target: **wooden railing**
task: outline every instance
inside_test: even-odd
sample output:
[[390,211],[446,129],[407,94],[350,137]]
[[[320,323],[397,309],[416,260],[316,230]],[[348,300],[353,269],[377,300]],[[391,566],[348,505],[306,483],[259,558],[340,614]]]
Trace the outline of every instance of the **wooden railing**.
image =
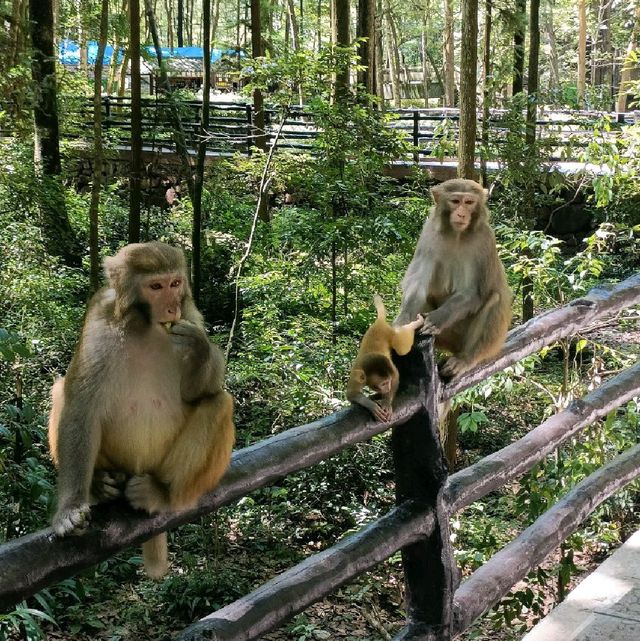
[[640,475],[640,445],[630,449],[585,479],[507,546],[460,584],[449,541],[449,519],[454,513],[524,473],[580,431],[640,393],[640,364],[630,367],[528,433],[525,437],[449,477],[438,435],[438,403],[564,336],[569,336],[599,320],[640,302],[640,273],[614,286],[594,289],[587,296],[535,318],[510,332],[505,348],[495,362],[479,367],[445,386],[437,375],[431,339],[423,341],[406,357],[397,359],[403,381],[391,423],[375,422],[361,409],[349,408],[315,422],[286,431],[234,453],[231,465],[220,486],[202,499],[196,509],[147,518],[123,505],[96,507],[90,528],[83,536],[60,539],[49,528],[0,545],[0,607],[8,608],[39,590],[159,532],[185,523],[299,470],[307,468],[344,449],[390,428],[396,480],[397,507],[365,528],[286,571],[249,594],[190,626],[180,635],[184,641],[208,640],[249,641],[277,627],[310,605],[401,550],[405,580],[407,623],[395,640],[447,641],[463,631],[571,534],[600,503]]
[[[578,160],[581,152],[593,138],[593,128],[606,116],[609,122],[608,129],[603,126],[599,127],[602,136],[615,137],[624,125],[634,123],[634,114],[567,111],[545,111],[544,116],[537,120],[538,139],[548,141],[550,160]],[[411,156],[403,159],[416,161],[455,155],[458,136],[459,110],[450,108],[432,109],[416,109],[388,109],[395,116],[389,126],[403,132],[412,146]],[[210,125],[206,131],[207,153],[211,156],[224,156],[239,152],[250,154],[259,133],[255,127],[255,115],[252,105],[242,102],[223,102],[214,100],[211,104]],[[176,147],[173,138],[174,116],[166,98],[158,96],[142,99],[142,126],[143,144],[146,150],[163,153],[175,153]],[[131,97],[106,96],[102,99],[104,136],[112,145],[128,149],[131,129],[130,119]],[[291,107],[278,140],[278,147],[292,151],[311,151],[318,131],[310,115],[303,108]],[[90,140],[93,134],[93,103],[83,98],[68,100],[61,109],[63,126],[61,136],[68,138],[78,138]],[[195,154],[196,147],[201,138],[200,131],[201,100],[181,100],[173,103],[178,105],[188,149]],[[489,121],[491,147],[498,150],[504,142],[508,128],[505,123],[506,111],[493,110]],[[280,114],[272,109],[266,109],[266,134],[268,143],[274,140]],[[0,120],[0,136],[11,132],[11,118]],[[479,158],[481,148],[477,140],[477,154]],[[478,131],[479,136],[481,123],[479,114]]]

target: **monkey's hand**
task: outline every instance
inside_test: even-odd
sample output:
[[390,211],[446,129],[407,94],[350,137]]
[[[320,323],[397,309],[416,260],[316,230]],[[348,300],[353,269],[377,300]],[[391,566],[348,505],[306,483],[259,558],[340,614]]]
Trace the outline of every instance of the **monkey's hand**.
[[52,522],[53,529],[58,536],[62,536],[82,534],[86,529],[90,520],[90,507],[88,503],[79,504],[81,505],[59,509],[54,516]]
[[200,353],[204,353],[205,357],[208,357],[208,350],[209,342],[207,337],[203,330],[195,324],[185,320],[181,320],[171,326],[170,334],[171,342],[180,350],[189,355]]
[[169,509],[169,503],[166,489],[152,476],[147,474],[133,476],[128,482],[125,489],[125,495],[131,506],[135,509],[143,510],[150,514],[155,514]]
[[357,403],[366,409],[379,421],[385,422],[390,420],[392,415],[392,408],[387,406],[382,406],[361,393],[355,396],[351,399],[353,403]]
[[94,470],[90,493],[92,504],[102,503],[114,500],[123,494],[127,479],[127,475],[123,472],[110,471],[104,470]]
[[418,330],[424,326],[425,322],[425,318],[426,317],[421,314],[417,314],[416,318],[413,322],[409,323],[410,328],[415,331]]
[[436,335],[440,333],[441,329],[434,321],[431,317],[431,314],[425,315],[422,327],[420,330],[420,334],[425,335]]

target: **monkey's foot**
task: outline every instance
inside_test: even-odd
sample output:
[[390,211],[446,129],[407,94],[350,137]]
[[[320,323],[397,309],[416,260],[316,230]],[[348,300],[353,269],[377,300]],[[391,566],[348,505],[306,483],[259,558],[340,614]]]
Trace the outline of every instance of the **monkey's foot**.
[[96,470],[94,473],[91,488],[91,503],[93,504],[111,501],[123,495],[127,479],[126,473],[122,472],[102,470]]
[[461,374],[470,368],[469,362],[454,356],[453,356],[448,359],[440,369],[440,374],[445,377],[454,377]]
[[87,502],[75,507],[59,510],[55,515],[52,522],[52,526],[55,532],[59,536],[66,536],[72,534],[82,534],[86,529],[90,520],[90,507]]
[[132,477],[128,482],[125,489],[125,496],[133,508],[146,511],[150,514],[154,514],[169,509],[167,493],[164,487],[153,478],[149,473]]

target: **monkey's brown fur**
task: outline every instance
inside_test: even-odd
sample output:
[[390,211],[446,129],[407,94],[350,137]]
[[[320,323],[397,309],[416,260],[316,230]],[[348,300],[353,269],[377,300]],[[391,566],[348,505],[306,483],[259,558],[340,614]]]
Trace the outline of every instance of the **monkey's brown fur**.
[[433,188],[434,205],[425,223],[412,260],[402,282],[403,298],[396,324],[402,324],[419,313],[426,313],[423,332],[435,334],[435,345],[453,354],[440,370],[446,376],[455,376],[470,368],[478,362],[495,356],[503,345],[511,319],[512,294],[507,284],[504,268],[497,254],[495,236],[489,225],[485,191],[475,181],[453,178]]
[[[347,388],[347,399],[366,408],[379,420],[389,420],[391,416],[391,406],[397,390],[399,381],[398,371],[392,361],[392,349],[399,355],[406,355],[413,345],[415,329],[423,324],[422,317],[401,327],[392,327],[386,320],[386,312],[382,299],[377,294],[373,299],[377,312],[377,319],[368,329],[362,339],[357,356],[353,364]],[[382,406],[363,394],[361,389],[366,385],[382,394],[383,400]]]
[[[182,252],[160,242],[128,245],[104,262],[108,285],[95,294],[88,307],[81,337],[66,376],[54,383],[49,424],[50,449],[58,470],[58,507],[53,519],[53,529],[61,536],[82,531],[89,519],[89,502],[111,498],[123,492],[133,507],[152,513],[189,507],[218,483],[229,463],[234,440],[233,399],[223,388],[225,363],[221,352],[208,341],[201,316],[193,303]],[[166,535],[162,534],[142,545],[147,574],[160,578],[167,570]]]

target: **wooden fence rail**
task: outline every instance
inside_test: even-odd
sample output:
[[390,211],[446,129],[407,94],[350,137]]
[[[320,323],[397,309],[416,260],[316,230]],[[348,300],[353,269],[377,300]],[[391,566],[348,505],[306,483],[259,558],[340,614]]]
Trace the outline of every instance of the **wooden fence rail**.
[[449,541],[449,518],[456,511],[516,478],[587,426],[640,393],[640,364],[629,368],[528,433],[524,438],[449,477],[438,435],[437,403],[562,337],[571,336],[596,321],[640,302],[640,273],[610,288],[595,288],[587,296],[538,317],[511,332],[502,354],[492,363],[479,367],[446,386],[438,381],[431,339],[420,342],[408,356],[397,360],[403,380],[392,423],[374,422],[363,409],[349,408],[315,422],[286,431],[234,453],[232,463],[220,486],[202,499],[196,509],[146,518],[123,504],[97,507],[87,534],[60,540],[49,528],[0,545],[0,607],[8,608],[40,589],[169,528],[183,524],[299,470],[315,464],[349,446],[392,428],[391,444],[396,472],[397,507],[367,527],[277,576],[258,589],[187,628],[180,638],[191,641],[203,639],[237,641],[255,639],[400,550],[405,574],[407,626],[395,637],[396,641],[447,641],[460,633],[569,536],[600,503],[640,475],[640,446],[631,449],[581,482],[573,490],[456,589],[457,573]]

